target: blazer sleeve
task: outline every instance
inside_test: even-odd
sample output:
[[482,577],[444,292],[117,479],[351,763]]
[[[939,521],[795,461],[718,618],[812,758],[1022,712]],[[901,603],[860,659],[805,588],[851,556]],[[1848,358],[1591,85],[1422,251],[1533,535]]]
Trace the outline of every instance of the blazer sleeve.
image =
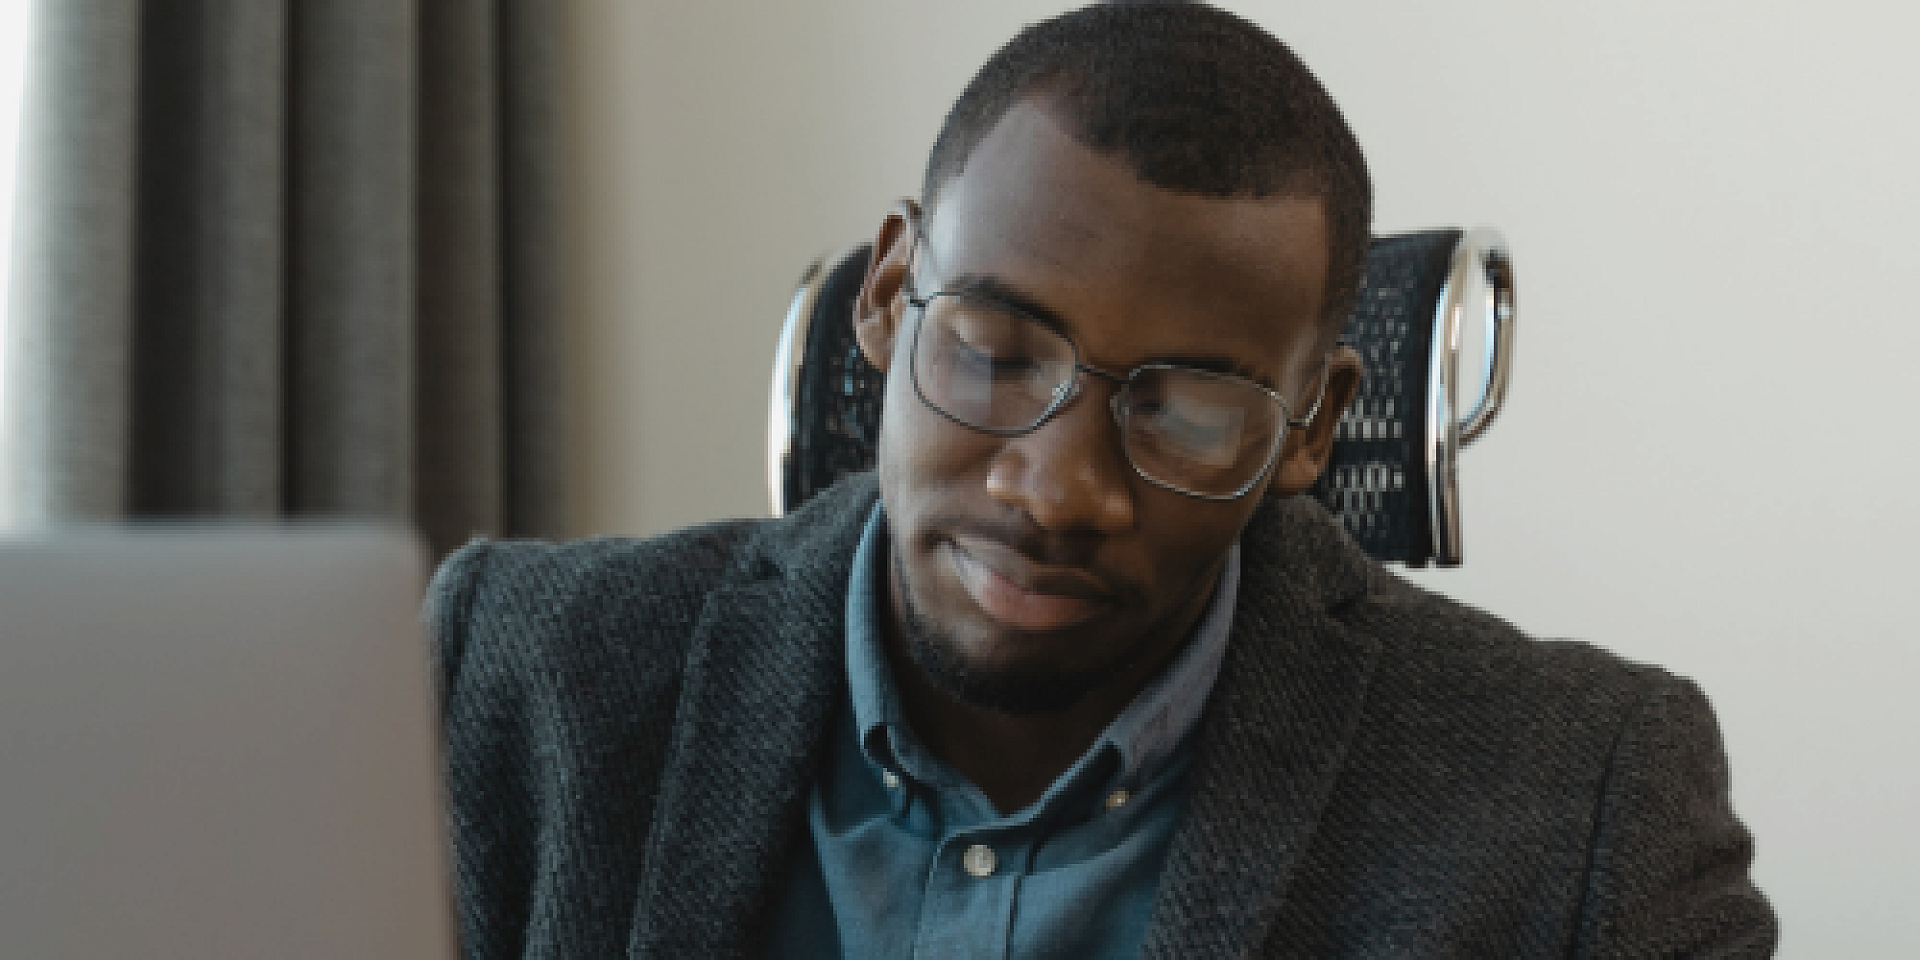
[[486,590],[490,563],[498,544],[475,540],[445,559],[431,582],[425,611],[441,705],[443,760],[460,956],[471,959],[518,956],[529,920],[526,891],[532,887],[537,858],[527,830],[514,825],[532,823],[537,817],[524,745],[531,741],[511,678],[516,671],[488,646],[477,622],[476,607]]
[[1603,793],[1583,906],[1578,958],[1743,958],[1772,956],[1779,936],[1774,912],[1747,875],[1752,855],[1752,838],[1735,816],[1730,803],[1728,768],[1718,728],[1704,694],[1690,681],[1651,670],[1657,681],[1621,733]]
[[466,648],[468,610],[485,564],[490,543],[476,540],[465,545],[446,558],[435,572],[428,590],[423,618],[426,623],[438,692],[443,709],[453,691]]

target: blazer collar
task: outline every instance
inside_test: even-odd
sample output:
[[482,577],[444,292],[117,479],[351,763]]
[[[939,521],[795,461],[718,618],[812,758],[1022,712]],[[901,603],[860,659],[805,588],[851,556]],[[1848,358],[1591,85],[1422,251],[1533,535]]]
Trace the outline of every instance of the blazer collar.
[[1143,953],[1146,957],[1248,957],[1266,940],[1281,901],[1344,762],[1379,651],[1377,640],[1347,630],[1331,614],[1366,590],[1372,564],[1317,502],[1300,496],[1264,506],[1243,535],[1243,581],[1228,653],[1203,722],[1186,811],[1172,843]]
[[818,495],[788,519],[764,526],[754,546],[744,550],[734,581],[711,594],[691,639],[668,756],[661,778],[628,953],[634,957],[738,956],[747,954],[784,875],[803,822],[806,795],[844,686],[844,594],[858,537],[876,494],[871,478],[860,478]]

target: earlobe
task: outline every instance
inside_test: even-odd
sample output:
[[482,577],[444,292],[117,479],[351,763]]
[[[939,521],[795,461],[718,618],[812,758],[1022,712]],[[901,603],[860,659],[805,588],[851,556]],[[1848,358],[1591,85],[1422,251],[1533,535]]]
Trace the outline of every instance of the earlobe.
[[888,369],[904,312],[904,293],[912,261],[918,211],[913,201],[902,199],[890,209],[883,220],[873,244],[870,264],[853,307],[856,340],[868,361],[883,373]]
[[1290,437],[1268,491],[1272,496],[1288,496],[1303,492],[1313,486],[1329,458],[1339,421],[1359,390],[1362,373],[1360,356],[1351,348],[1342,344],[1329,356],[1324,392],[1321,404],[1310,424]]

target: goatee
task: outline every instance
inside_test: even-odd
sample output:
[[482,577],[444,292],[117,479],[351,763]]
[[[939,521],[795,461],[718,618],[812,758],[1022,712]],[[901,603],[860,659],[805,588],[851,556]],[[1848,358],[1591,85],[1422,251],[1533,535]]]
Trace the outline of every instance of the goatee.
[[956,638],[920,612],[898,552],[894,552],[894,571],[906,622],[907,655],[916,669],[937,689],[965,704],[1013,716],[1059,714],[1074,706],[1090,692],[1124,671],[1135,657],[1122,656],[1098,668],[1084,671],[1014,667],[986,667],[967,661]]

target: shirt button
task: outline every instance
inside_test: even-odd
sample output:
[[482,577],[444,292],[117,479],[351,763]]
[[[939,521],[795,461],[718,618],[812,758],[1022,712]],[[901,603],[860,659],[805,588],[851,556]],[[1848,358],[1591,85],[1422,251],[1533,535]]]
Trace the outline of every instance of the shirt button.
[[884,786],[889,790],[899,789],[901,781],[898,776],[890,770],[882,770],[881,775],[881,779]]
[[997,857],[993,849],[985,845],[976,844],[967,848],[963,856],[962,866],[968,874],[976,878],[985,878],[993,874],[997,866]]
[[1130,794],[1127,790],[1121,789],[1113,792],[1105,799],[1105,808],[1110,811],[1117,810],[1126,804],[1130,799]]

